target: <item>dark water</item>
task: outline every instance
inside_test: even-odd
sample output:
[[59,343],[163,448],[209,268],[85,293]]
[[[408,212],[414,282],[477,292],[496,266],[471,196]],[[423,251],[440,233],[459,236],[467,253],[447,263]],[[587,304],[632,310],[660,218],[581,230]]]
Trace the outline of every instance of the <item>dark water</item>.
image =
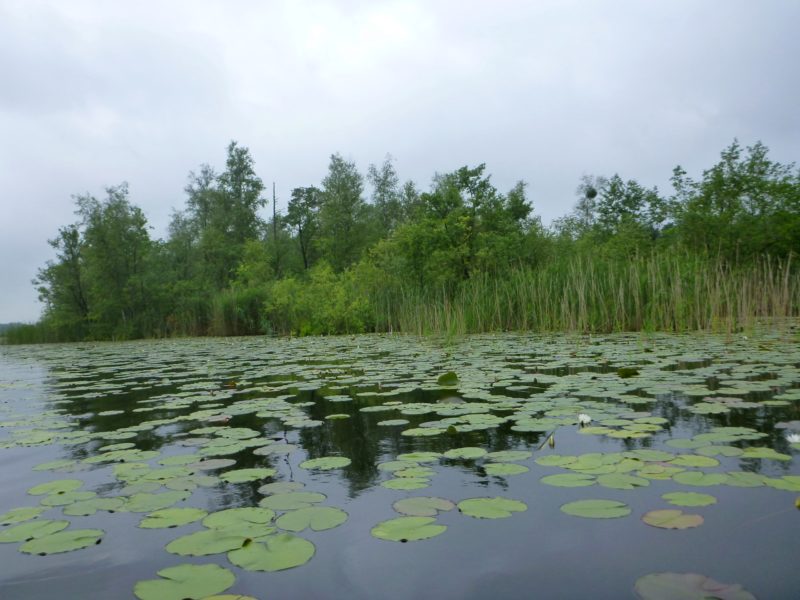
[[[231,469],[271,466],[278,473],[263,481],[198,488],[180,504],[212,511],[259,504],[259,486],[270,481],[297,481],[327,496],[323,504],[343,509],[350,516],[345,524],[332,530],[297,534],[314,543],[316,554],[307,564],[280,572],[247,572],[231,564],[224,554],[194,558],[172,555],[163,548],[176,537],[202,529],[200,522],[174,529],[148,530],[137,527],[143,513],[99,512],[91,516],[62,517],[60,507],[50,508],[38,518],[70,520],[74,527],[104,529],[100,545],[48,556],[22,554],[19,543],[0,543],[0,599],[132,598],[136,583],[171,565],[215,563],[233,571],[237,581],[227,592],[261,598],[633,598],[636,579],[653,572],[701,573],[725,583],[739,583],[758,598],[800,598],[800,513],[793,504],[800,493],[767,485],[692,487],[661,479],[631,490],[602,487],[561,488],[540,483],[542,477],[568,471],[538,464],[535,459],[554,454],[617,453],[643,448],[692,453],[664,444],[724,426],[750,428],[765,436],[723,443],[736,448],[765,447],[792,458],[786,460],[717,456],[720,466],[698,469],[706,473],[753,472],[770,481],[800,474],[797,451],[787,439],[800,417],[800,353],[795,337],[779,332],[761,332],[746,337],[617,335],[594,338],[510,335],[473,337],[447,346],[405,337],[371,336],[297,340],[255,338],[0,348],[0,512],[38,504],[42,497],[27,494],[30,487],[56,479],[78,479],[102,497],[125,493],[112,464],[83,463],[109,444],[133,443],[138,450],[160,453],[145,461],[154,469],[164,457],[195,452],[191,431],[211,425],[254,430],[263,443],[294,443],[300,448],[286,456],[256,455],[252,446],[222,457],[237,461]],[[527,510],[502,519],[475,519],[453,510],[436,516],[448,530],[438,537],[406,544],[377,539],[369,533],[379,522],[400,516],[391,507],[397,499],[413,496],[437,496],[457,502],[467,498],[500,496],[525,502]],[[472,445],[490,451],[529,450],[534,456],[519,462],[530,471],[502,478],[485,474],[486,461],[441,460],[424,464],[436,470],[428,487],[407,492],[378,485],[392,477],[377,466],[405,452],[446,450]],[[510,419],[494,427],[472,431],[443,431],[431,437],[404,437],[401,432],[448,416],[435,413],[454,397],[470,405],[495,402],[495,410],[482,412]],[[662,417],[667,421],[649,436],[621,439],[584,433],[574,420],[579,411],[593,416],[592,427],[607,407],[606,419]],[[588,498],[618,500],[630,506],[631,515],[613,519],[585,519],[562,513],[561,504]],[[320,425],[298,428],[239,407],[280,397]],[[703,525],[682,531],[648,527],[640,518],[650,510],[676,508],[704,517]],[[698,508],[669,506],[660,495],[677,490],[714,494],[717,504]],[[323,473],[299,467],[305,459],[333,455],[350,458],[349,466]],[[734,398],[756,406],[726,405],[726,412],[706,414],[689,411],[705,398]],[[515,431],[522,414],[541,419],[548,410],[559,423],[542,431]],[[388,402],[434,406],[425,414],[403,416],[395,405],[380,413],[360,410]],[[36,465],[59,459],[75,460],[78,471],[33,471]],[[442,388],[436,378],[449,370],[459,375],[457,388]],[[144,423],[150,424],[127,439],[114,439],[114,432]],[[638,376],[622,380],[615,374],[620,366],[637,366]],[[224,424],[208,422],[209,412],[231,416]],[[378,426],[378,421],[405,418],[405,426]],[[330,414],[348,414],[348,419],[325,420]],[[554,431],[555,449],[545,442]]]

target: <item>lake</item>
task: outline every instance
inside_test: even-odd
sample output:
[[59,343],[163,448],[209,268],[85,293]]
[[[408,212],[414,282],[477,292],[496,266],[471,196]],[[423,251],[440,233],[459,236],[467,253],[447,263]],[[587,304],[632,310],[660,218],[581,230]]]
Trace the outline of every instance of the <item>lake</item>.
[[288,339],[259,337],[0,347],[0,599],[182,599],[228,594],[259,598],[433,598],[437,599],[703,597],[782,599],[800,597],[800,510],[800,340],[796,323],[737,334],[479,335],[448,342],[390,335]]

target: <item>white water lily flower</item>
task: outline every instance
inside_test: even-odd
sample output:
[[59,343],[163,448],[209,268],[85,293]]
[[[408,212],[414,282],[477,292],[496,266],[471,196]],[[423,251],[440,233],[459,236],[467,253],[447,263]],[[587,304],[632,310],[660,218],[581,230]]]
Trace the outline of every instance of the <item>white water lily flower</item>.
[[789,443],[800,443],[800,434],[793,432],[786,434],[786,438]]
[[578,422],[581,426],[586,425],[590,423],[592,419],[589,415],[584,413],[580,413],[577,418]]

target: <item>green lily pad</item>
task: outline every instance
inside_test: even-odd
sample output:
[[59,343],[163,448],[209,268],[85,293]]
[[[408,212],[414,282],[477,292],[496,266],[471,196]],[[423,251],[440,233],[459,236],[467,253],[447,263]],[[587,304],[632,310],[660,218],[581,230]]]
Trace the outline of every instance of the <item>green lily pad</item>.
[[716,503],[717,499],[711,495],[692,492],[672,492],[661,495],[662,498],[671,504],[679,506],[708,506]]
[[647,524],[656,527],[666,529],[686,529],[700,526],[704,520],[702,516],[698,515],[688,514],[676,509],[664,509],[651,511],[645,514],[641,519]]
[[288,493],[277,494],[264,498],[259,502],[259,506],[273,510],[278,510],[282,511],[306,508],[325,500],[326,496],[320,493],[312,492],[290,492]]
[[560,510],[567,514],[587,518],[597,518],[602,519],[623,517],[631,514],[631,509],[625,504],[621,502],[610,500],[590,499],[567,503],[561,506]]
[[563,474],[558,474],[545,476],[540,479],[540,482],[548,485],[560,487],[581,487],[590,486],[594,484],[596,480],[595,476],[582,473],[565,473]]
[[719,473],[705,473],[697,471],[683,471],[673,475],[673,480],[678,483],[685,485],[700,486],[711,486],[725,483],[728,479],[727,475]]
[[86,501],[96,497],[96,493],[89,491],[69,491],[48,495],[41,499],[40,504],[44,506],[52,507],[59,506],[66,506],[77,502]]
[[101,529],[80,529],[78,530],[64,530],[56,533],[31,540],[27,542],[20,547],[20,551],[27,554],[46,555],[67,552],[88,547],[99,543],[104,533]]
[[314,459],[310,459],[300,463],[299,467],[306,469],[329,470],[346,467],[351,464],[351,459],[339,456],[333,456],[329,457],[323,457]]
[[426,478],[408,477],[400,477],[381,482],[381,486],[388,489],[399,490],[407,490],[422,489],[429,486],[430,480]]
[[623,473],[612,473],[610,474],[602,474],[597,477],[597,483],[604,487],[616,489],[634,489],[638,487],[645,487],[651,485],[648,479]]
[[427,517],[437,516],[438,512],[450,511],[455,507],[454,503],[446,499],[435,497],[428,497],[421,496],[406,498],[397,501],[393,504],[393,508],[399,513],[410,516]]
[[765,485],[765,477],[757,473],[737,471],[739,472],[728,472],[725,484],[730,486],[739,487],[745,487],[749,488],[754,487],[760,487]]
[[232,586],[235,581],[235,577],[231,571],[214,564],[197,565],[185,564],[159,570],[158,574],[162,579],[140,581],[135,585],[134,594],[141,600],[199,600],[211,594],[216,594],[225,590]]
[[254,542],[228,553],[228,559],[235,565],[249,571],[266,571],[270,572],[288,569],[302,565],[309,561],[315,553],[315,547],[311,542],[303,538],[290,534],[279,534],[268,537],[263,543]]
[[484,470],[488,475],[497,476],[509,476],[524,473],[530,471],[527,466],[510,463],[489,463],[484,466]]
[[714,467],[720,465],[719,461],[711,457],[689,454],[683,454],[674,458],[670,463],[672,466],[705,468],[708,467]]
[[385,540],[403,542],[415,541],[432,538],[441,534],[448,528],[440,524],[435,524],[435,519],[431,517],[427,517],[405,516],[387,520],[380,523],[371,529],[371,534],[375,537]]
[[442,457],[442,454],[437,452],[421,451],[416,452],[401,454],[397,456],[398,460],[415,462],[419,463],[436,462]]
[[219,479],[223,480],[229,483],[243,483],[261,480],[275,475],[277,471],[272,468],[246,468],[226,472],[220,475]]
[[720,600],[756,600],[755,596],[745,590],[739,584],[726,584],[718,582],[706,576],[692,573],[656,573],[641,577],[636,581],[634,589],[638,597],[642,600],[708,600],[712,598]]
[[125,504],[124,509],[130,512],[134,512],[149,513],[158,510],[170,507],[178,502],[182,501],[189,497],[189,493],[182,491],[170,491],[162,493],[141,493],[130,496]]
[[83,485],[82,481],[74,479],[61,479],[37,485],[28,489],[28,494],[33,495],[45,495],[60,494],[76,490]]
[[402,426],[406,425],[410,422],[405,419],[390,419],[388,420],[380,421],[376,424],[379,426],[385,426],[389,427],[396,426]]
[[448,387],[453,387],[458,385],[459,381],[458,377],[456,373],[452,371],[447,371],[449,372],[444,373],[437,378],[437,384],[441,386]]
[[37,465],[33,469],[34,471],[55,470],[71,469],[77,465],[76,461],[68,459],[57,460],[51,461]]
[[321,531],[334,528],[347,521],[348,515],[345,511],[332,507],[321,507],[313,506],[311,507],[298,509],[284,514],[276,520],[276,525],[280,528],[289,531],[298,532],[310,527],[314,531]]
[[791,456],[786,454],[779,453],[771,448],[763,447],[749,447],[744,449],[743,453],[741,454],[741,458],[752,458],[785,461],[791,460]]
[[195,532],[179,537],[168,544],[165,549],[171,553],[183,556],[203,556],[221,553],[241,548],[250,541],[262,539],[275,532],[275,528],[266,524],[250,524],[246,532],[230,529],[208,529]]
[[523,451],[507,450],[505,451],[497,451],[486,454],[485,458],[495,462],[515,462],[528,459],[532,457],[532,452],[528,451]]
[[521,512],[527,510],[527,505],[520,501],[499,497],[491,498],[473,498],[464,500],[458,503],[458,508],[461,513],[476,518],[494,519],[510,517],[515,512]]
[[743,452],[741,449],[734,446],[722,445],[713,445],[709,446],[705,446],[695,449],[695,453],[704,456],[713,456],[736,457],[741,456]]
[[187,507],[188,508],[170,508],[154,511],[145,516],[137,525],[141,528],[149,529],[172,528],[182,526],[199,520],[203,518],[208,514],[205,510]]
[[485,449],[477,447],[463,447],[446,451],[443,456],[449,459],[472,460],[484,457],[487,453]]
[[48,509],[37,507],[22,507],[18,508],[12,509],[0,516],[0,526],[21,523],[35,518]]
[[268,495],[292,492],[297,491],[305,487],[305,484],[301,482],[282,481],[280,482],[274,482],[262,485],[257,491],[263,495]]
[[42,519],[23,523],[6,529],[0,530],[0,543],[22,542],[41,537],[51,535],[64,529],[69,526],[69,522],[65,520],[48,520]]
[[229,467],[235,465],[236,461],[232,459],[220,459],[210,459],[194,462],[186,465],[189,469],[198,470],[215,470]]
[[227,509],[215,512],[209,515],[203,519],[203,525],[209,528],[241,533],[246,536],[260,525],[270,524],[275,516],[275,512],[269,508],[255,507],[243,507],[239,508]]
[[106,498],[98,498],[94,498],[78,501],[67,506],[63,510],[63,514],[70,516],[89,516],[94,514],[98,511],[116,512],[124,508],[125,503],[124,499],[118,497]]

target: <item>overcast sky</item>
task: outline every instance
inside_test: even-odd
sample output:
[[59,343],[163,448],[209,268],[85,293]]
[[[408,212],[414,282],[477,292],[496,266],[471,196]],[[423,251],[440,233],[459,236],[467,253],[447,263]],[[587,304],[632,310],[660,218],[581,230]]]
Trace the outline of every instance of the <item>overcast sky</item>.
[[183,206],[187,174],[204,162],[222,168],[227,143],[233,139],[250,148],[262,180],[276,183],[280,210],[293,187],[320,183],[333,151],[355,161],[362,172],[391,152],[400,176],[426,189],[433,174],[485,162],[496,186],[506,192],[518,179],[526,180],[535,211],[547,223],[571,210],[581,174],[620,174],[666,191],[670,172],[677,163],[698,176],[736,136],[745,146],[761,139],[781,163],[800,159],[799,2],[758,0],[632,2],[506,1],[205,1],[111,2],[0,0],[0,322],[37,319],[41,309],[30,281],[54,252],[47,244],[60,226],[75,221],[72,194],[102,195],[104,187],[129,181],[132,202],[143,208],[157,237],[164,237],[171,210]]

